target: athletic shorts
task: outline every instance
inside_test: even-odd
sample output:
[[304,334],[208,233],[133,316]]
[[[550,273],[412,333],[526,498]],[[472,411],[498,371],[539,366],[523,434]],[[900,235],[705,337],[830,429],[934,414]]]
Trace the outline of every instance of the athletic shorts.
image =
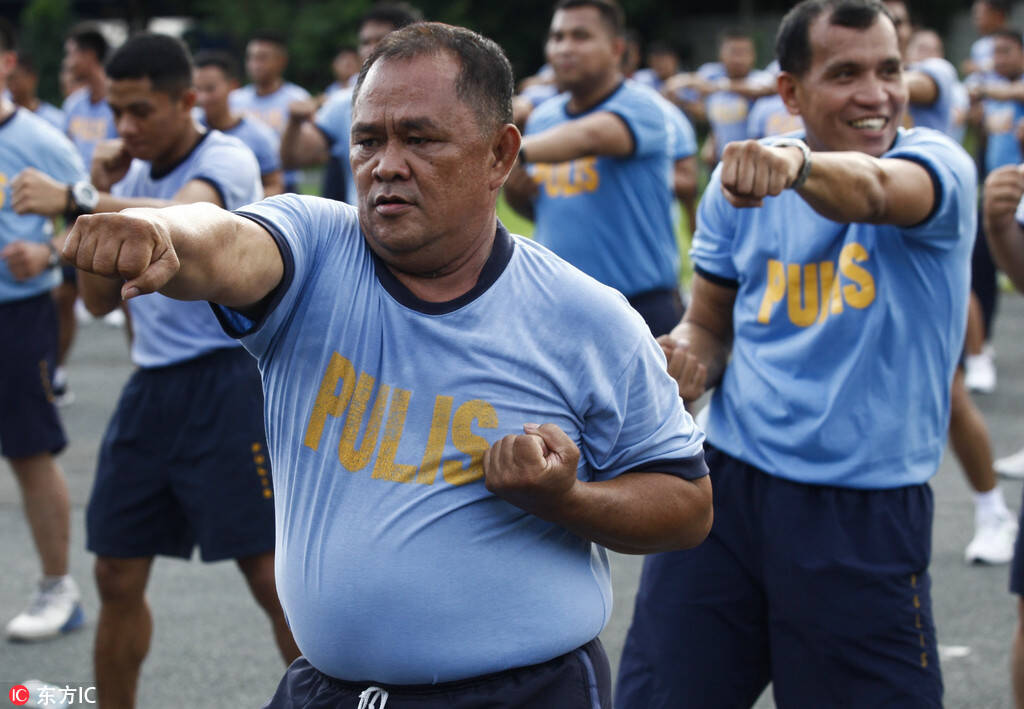
[[44,453],[57,454],[66,447],[67,441],[55,404],[52,388],[52,375],[56,366],[58,339],[56,310],[50,292],[24,299],[0,304],[0,372],[0,454],[7,459],[27,458]]
[[162,555],[188,558],[198,543],[203,561],[242,558],[274,550],[274,505],[264,427],[262,387],[255,360],[240,347],[222,349],[173,366],[137,370],[127,382],[101,445],[97,473],[87,511],[87,547],[97,555],[122,558]]
[[[264,709],[334,709],[341,707],[371,706],[392,709],[583,709],[611,709],[610,671],[608,660],[600,641],[596,638],[580,648],[543,663],[456,681],[424,685],[391,685],[373,682],[352,682],[335,679],[318,671],[303,657],[298,657],[287,670],[275,694]],[[394,652],[402,653],[399,646]]]
[[678,290],[674,288],[639,293],[628,297],[629,304],[641,314],[652,333],[656,337],[669,333],[680,321],[684,313],[684,308]]
[[929,562],[933,511],[933,496],[927,484],[884,490],[865,490],[800,484],[767,474],[712,447],[705,446],[714,494],[714,523],[708,539],[696,549],[648,556],[645,560],[633,621],[626,640],[618,678],[616,704],[619,709],[697,707],[708,709],[752,706],[770,680],[779,708],[844,707],[941,707],[943,691],[930,598]]

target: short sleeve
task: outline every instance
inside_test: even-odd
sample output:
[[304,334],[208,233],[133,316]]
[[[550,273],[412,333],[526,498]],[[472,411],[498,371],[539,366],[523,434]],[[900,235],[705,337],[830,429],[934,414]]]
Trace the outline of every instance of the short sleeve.
[[583,450],[597,480],[605,480],[627,472],[661,472],[689,479],[700,478],[708,473],[703,458],[703,435],[683,407],[676,384],[666,371],[664,355],[649,333],[639,332],[636,339],[637,345],[624,367],[600,367],[589,373],[595,393],[594,401],[601,401],[600,407],[586,413],[583,433]]
[[600,110],[616,114],[626,125],[634,139],[634,157],[647,157],[653,155],[668,153],[668,133],[663,112],[656,103],[656,97],[646,95],[647,89],[639,89],[633,90],[627,85],[601,106]]
[[314,123],[324,135],[328,138],[332,145],[343,139],[347,143],[351,125],[351,91],[339,91],[329,99],[317,112],[314,118]]
[[[229,335],[239,337],[247,349],[259,358],[264,354],[296,306],[303,288],[324,260],[325,244],[334,240],[333,247],[363,248],[358,229],[358,222],[355,209],[337,201],[286,193],[237,209],[236,214],[252,220],[267,230],[278,245],[285,267],[285,276],[272,302],[258,322],[246,322],[242,316],[230,309],[215,305],[214,309]],[[340,229],[342,238],[338,239]]]
[[931,78],[935,84],[940,97],[951,97],[953,85],[957,82],[957,77],[955,68],[945,60],[940,58],[928,58],[911,66],[910,68],[922,72]]
[[977,173],[971,158],[962,147],[940,133],[926,129],[918,129],[910,133],[916,134],[913,140],[902,140],[897,142],[896,147],[882,157],[909,160],[918,164],[928,171],[933,186],[935,202],[931,214],[920,224],[900,230],[906,237],[941,248],[950,248],[962,238],[973,238],[977,222]]
[[713,173],[698,207],[697,226],[693,237],[690,255],[698,271],[707,276],[732,282],[739,281],[739,276],[733,258],[733,244],[736,225],[737,210],[730,205],[721,192],[720,165]]
[[672,156],[674,160],[681,160],[695,155],[697,151],[697,144],[695,131],[690,121],[680,109],[673,104],[669,104],[669,109],[676,131],[676,140]]
[[204,152],[190,172],[189,179],[199,179],[211,183],[219,192],[224,202],[223,207],[229,210],[236,209],[262,196],[259,165],[253,152],[235,139],[230,139],[234,144],[225,143],[213,146]]

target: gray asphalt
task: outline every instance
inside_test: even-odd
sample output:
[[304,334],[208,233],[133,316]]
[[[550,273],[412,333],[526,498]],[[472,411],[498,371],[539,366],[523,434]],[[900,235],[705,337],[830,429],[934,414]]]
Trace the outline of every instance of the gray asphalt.
[[[149,589],[155,627],[152,647],[141,676],[138,706],[144,709],[178,709],[182,707],[261,707],[284,671],[263,616],[250,597],[241,575],[231,563],[208,564],[162,559],[155,566]],[[963,551],[972,534],[973,512],[969,490],[955,462],[948,454],[933,482],[936,504],[932,571],[934,603],[943,658],[947,708],[1009,708],[1009,647],[1016,618],[1015,599],[1007,593],[1007,567],[968,567],[963,561]],[[91,577],[92,558],[84,549],[84,509],[92,479],[98,442],[121,387],[130,371],[123,332],[99,322],[82,326],[68,369],[77,401],[62,411],[72,443],[60,460],[68,478],[73,506],[71,566],[82,589],[89,622],[85,628],[60,640],[30,645],[16,645],[0,641],[0,691],[32,677],[73,688],[93,686],[91,646],[98,603]],[[1005,455],[1024,445],[1024,298],[1004,296],[995,338],[1000,380],[996,394],[975,398],[987,418],[996,455]],[[0,475],[0,618],[5,620],[23,606],[38,571],[12,475]],[[612,555],[615,613],[602,638],[616,667],[631,612],[641,558]],[[1021,502],[1021,482],[1002,482],[1008,501],[1016,511]],[[756,706],[774,707],[768,692]]]

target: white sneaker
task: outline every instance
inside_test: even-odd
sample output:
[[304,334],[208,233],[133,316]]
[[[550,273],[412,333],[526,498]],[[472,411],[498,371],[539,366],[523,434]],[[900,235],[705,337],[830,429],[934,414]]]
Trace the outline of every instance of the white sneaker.
[[45,639],[77,629],[84,624],[84,613],[81,606],[79,590],[71,576],[66,576],[46,589],[42,581],[34,594],[27,608],[9,622],[6,628],[6,635],[10,641],[32,641]]
[[965,385],[969,391],[982,394],[988,394],[994,392],[996,387],[996,369],[992,351],[986,348],[980,354],[965,356]]
[[1012,512],[976,525],[976,531],[974,537],[968,545],[965,552],[965,560],[969,563],[976,563],[996,565],[1009,563],[1013,559],[1014,547],[1018,530],[1018,525],[1012,514]]
[[994,463],[994,468],[997,474],[1009,478],[1020,479],[1024,479],[1024,447],[1022,449],[1013,454],[997,459]]

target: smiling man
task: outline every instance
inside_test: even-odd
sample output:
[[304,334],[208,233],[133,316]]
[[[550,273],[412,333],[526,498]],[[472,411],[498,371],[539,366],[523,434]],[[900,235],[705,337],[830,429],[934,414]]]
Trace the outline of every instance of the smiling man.
[[352,165],[359,192],[359,210],[336,201],[290,195],[267,200],[232,214],[207,205],[87,217],[75,225],[66,250],[81,268],[128,278],[122,292],[129,297],[155,289],[174,298],[213,300],[224,324],[258,357],[264,378],[268,431],[277,495],[278,585],[291,627],[304,656],[290,667],[270,707],[374,706],[459,709],[469,707],[609,707],[609,666],[597,636],[609,618],[611,596],[605,547],[633,554],[698,545],[710,525],[710,490],[701,452],[702,436],[683,409],[656,343],[624,299],[527,239],[512,236],[496,221],[496,198],[518,155],[521,136],[511,121],[512,69],[498,45],[467,30],[426,22],[387,35],[364,65],[353,95]]
[[[942,691],[928,576],[933,502],[927,482],[940,463],[949,419],[950,386],[963,341],[975,220],[976,180],[973,164],[963,149],[938,131],[898,129],[907,100],[896,30],[888,11],[875,0],[806,0],[788,12],[778,31],[779,91],[789,109],[803,118],[806,138],[729,144],[701,202],[693,249],[696,270],[692,304],[682,323],[662,343],[685,398],[716,385],[708,422],[708,462],[715,488],[715,523],[707,541],[695,550],[648,556],[620,671],[619,707],[752,706],[770,680],[779,707],[942,706]],[[691,376],[697,363],[707,372],[702,382]]]

